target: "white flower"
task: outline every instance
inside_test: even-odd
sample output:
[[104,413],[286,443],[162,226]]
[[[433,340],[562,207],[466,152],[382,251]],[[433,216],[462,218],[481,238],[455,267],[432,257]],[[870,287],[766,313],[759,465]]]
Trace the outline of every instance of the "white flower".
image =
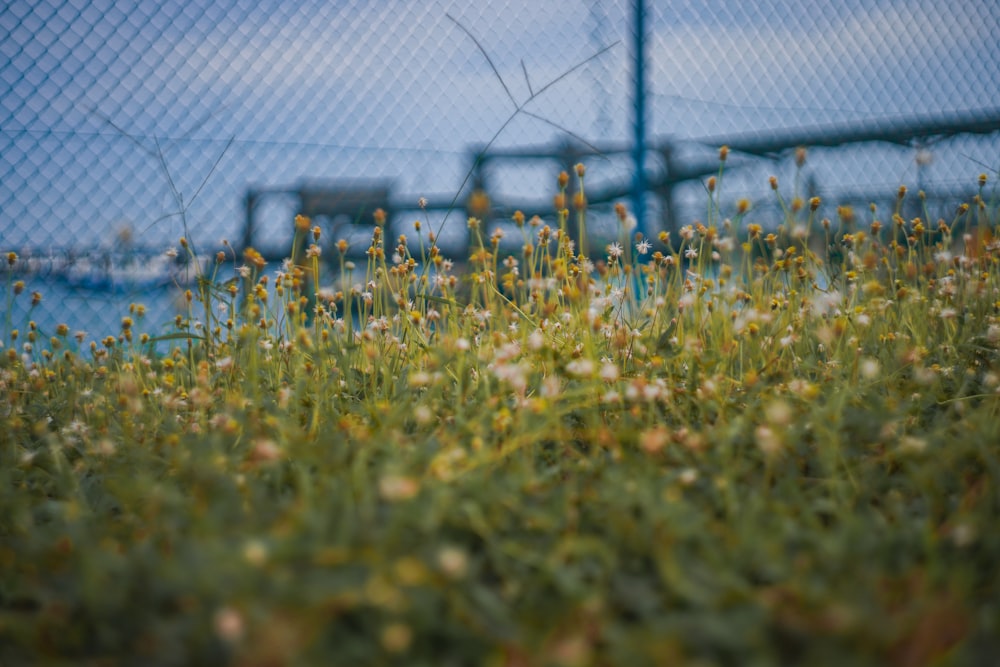
[[685,250],[685,258],[692,259],[697,258],[699,252],[695,248],[690,247]]
[[594,367],[594,363],[588,359],[582,358],[573,360],[566,365],[566,370],[569,374],[580,377],[581,376],[588,376],[593,373]]
[[649,241],[644,239],[640,242],[636,244],[636,250],[640,255],[644,255],[650,250],[652,246]]
[[620,257],[623,253],[623,248],[617,241],[607,246],[607,253],[609,257],[614,260]]
[[867,357],[861,361],[860,368],[860,373],[865,379],[870,381],[876,379],[880,372],[880,365],[877,359]]

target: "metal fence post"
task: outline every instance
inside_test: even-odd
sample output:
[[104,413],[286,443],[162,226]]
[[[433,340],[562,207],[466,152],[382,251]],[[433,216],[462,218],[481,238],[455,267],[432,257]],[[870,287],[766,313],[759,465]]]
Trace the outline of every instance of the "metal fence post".
[[649,231],[645,213],[645,192],[646,188],[645,169],[645,147],[646,131],[645,124],[646,100],[645,77],[645,0],[634,0],[634,40],[633,44],[634,66],[634,85],[633,160],[634,164],[632,205],[639,232],[648,237]]

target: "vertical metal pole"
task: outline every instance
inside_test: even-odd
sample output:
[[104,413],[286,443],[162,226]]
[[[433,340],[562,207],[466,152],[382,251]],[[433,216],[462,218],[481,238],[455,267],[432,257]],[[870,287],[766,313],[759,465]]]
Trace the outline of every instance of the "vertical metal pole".
[[645,203],[646,180],[644,171],[646,134],[645,125],[646,96],[645,75],[645,0],[634,0],[634,40],[633,44],[634,66],[634,90],[633,105],[634,121],[633,125],[634,133],[633,157],[634,167],[632,202],[633,212],[638,224],[638,231],[648,238],[648,223],[646,219]]
[[245,224],[243,232],[242,246],[241,250],[245,250],[253,245],[255,221],[254,222],[255,212],[255,208],[257,203],[258,195],[256,191],[252,189],[248,189],[245,196]]

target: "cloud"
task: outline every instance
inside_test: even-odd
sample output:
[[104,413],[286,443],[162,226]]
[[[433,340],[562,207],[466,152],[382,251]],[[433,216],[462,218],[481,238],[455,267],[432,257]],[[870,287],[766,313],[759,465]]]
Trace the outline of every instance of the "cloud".
[[802,13],[801,8],[783,3],[755,15],[755,21],[683,26],[661,25],[651,48],[654,90],[679,105],[700,101],[719,104],[718,114],[733,116],[733,110],[771,107],[798,110],[856,110],[861,114],[911,105],[914,100],[971,70],[960,60],[974,57],[975,43],[989,44],[990,23],[981,14],[991,11],[973,3],[965,9],[933,3],[896,2],[820,16]]

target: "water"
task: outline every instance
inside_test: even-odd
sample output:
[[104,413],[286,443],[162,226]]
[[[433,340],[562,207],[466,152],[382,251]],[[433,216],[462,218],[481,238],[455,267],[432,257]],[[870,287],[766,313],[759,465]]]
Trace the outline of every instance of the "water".
[[[4,319],[4,325],[23,331],[27,331],[29,321],[33,321],[45,337],[53,335],[58,324],[66,324],[71,332],[84,331],[88,340],[99,340],[106,336],[120,334],[122,318],[129,315],[130,303],[145,306],[145,315],[135,328],[138,333],[146,332],[152,335],[163,332],[173,324],[174,316],[181,311],[178,305],[183,293],[178,286],[135,286],[123,285],[113,290],[97,290],[71,285],[61,278],[38,276],[21,277],[25,284],[24,293],[14,297],[12,306]],[[31,305],[33,292],[41,293],[42,301],[36,306]],[[4,341],[9,345],[9,334]]]

